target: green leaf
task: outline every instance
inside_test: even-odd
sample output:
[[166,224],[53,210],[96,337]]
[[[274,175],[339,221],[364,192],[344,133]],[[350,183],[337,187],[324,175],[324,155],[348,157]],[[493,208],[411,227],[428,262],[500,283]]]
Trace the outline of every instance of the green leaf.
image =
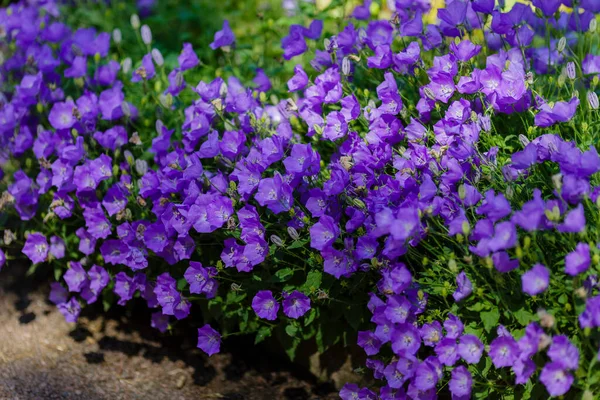
[[291,344],[292,345],[287,346],[286,351],[285,349],[286,353],[292,362],[293,361],[294,361],[296,355],[296,351],[301,341],[299,338],[294,338]]
[[285,268],[279,270],[275,272],[274,276],[278,282],[284,282],[288,280],[293,276],[294,272],[291,268]]
[[182,291],[188,284],[185,278],[180,278],[177,282],[177,290]]
[[467,307],[468,310],[478,312],[482,311],[483,309],[487,309],[489,306],[487,304],[480,302],[477,303],[471,306]]
[[535,319],[535,315],[528,311],[522,308],[517,311],[512,313],[515,318],[522,326],[525,326]]
[[311,308],[311,309],[304,319],[304,326],[307,326],[311,324],[315,319],[317,315],[317,309],[315,308]]
[[322,279],[322,275],[321,271],[317,270],[311,270],[307,275],[306,281],[303,286],[303,291],[307,292],[311,292],[312,290],[316,290],[320,288]]
[[344,308],[344,315],[349,324],[351,325],[354,330],[358,330],[361,322],[362,322],[363,316],[362,307],[353,307],[349,306]]
[[296,334],[298,330],[298,328],[297,326],[293,324],[290,324],[286,326],[285,330],[286,332],[289,336],[294,337]]
[[257,344],[265,340],[266,338],[271,336],[272,332],[272,328],[268,326],[262,326],[258,331],[255,338],[255,344]]
[[62,275],[62,269],[57,265],[55,265],[54,268],[54,277],[55,281],[59,281]]
[[500,316],[499,312],[497,308],[493,308],[492,310],[484,312],[481,312],[480,315],[482,321],[484,325],[485,330],[489,333],[496,326],[497,326]]
[[305,240],[297,240],[293,242],[288,246],[287,247],[288,250],[291,249],[301,248],[305,246],[308,242],[308,239],[303,239]]

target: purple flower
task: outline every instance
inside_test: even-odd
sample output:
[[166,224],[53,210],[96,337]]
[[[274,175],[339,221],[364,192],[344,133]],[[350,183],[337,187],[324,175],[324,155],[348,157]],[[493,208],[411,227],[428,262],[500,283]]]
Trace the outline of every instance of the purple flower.
[[497,271],[504,273],[509,272],[519,267],[519,259],[510,259],[509,255],[505,251],[501,251],[493,254],[492,256],[492,260]]
[[456,339],[463,333],[464,328],[463,324],[458,317],[453,314],[448,314],[448,318],[444,322],[444,327],[446,331],[446,337]]
[[157,329],[162,333],[166,332],[168,328],[169,324],[169,316],[162,314],[163,313],[159,311],[154,313],[153,313],[151,317],[151,326],[156,329]]
[[234,33],[232,31],[229,24],[228,20],[224,20],[222,30],[218,31],[215,33],[213,42],[209,45],[212,50],[216,50],[217,48],[230,46],[234,43],[235,39]]
[[442,329],[441,325],[438,321],[434,321],[430,324],[424,324],[420,329],[420,334],[424,344],[427,346],[433,347],[439,342],[442,337]]
[[463,270],[462,272],[458,274],[456,279],[457,287],[456,291],[453,293],[453,297],[456,302],[459,302],[470,295],[472,292],[473,287],[471,282]]
[[87,72],[87,59],[84,55],[75,57],[71,66],[64,70],[64,76],[70,78],[80,78],[86,76]]
[[306,73],[303,69],[301,65],[296,65],[294,69],[294,74],[287,83],[288,88],[290,92],[292,92],[304,89],[308,83],[308,77]]
[[86,255],[90,255],[94,253],[96,243],[96,239],[89,234],[84,228],[80,228],[76,230],[76,234],[80,240],[79,241],[79,245],[78,247],[79,251]]
[[[418,390],[423,391],[434,389],[441,377],[441,366],[438,360],[433,357],[428,357],[425,361],[421,362],[416,368],[414,377],[412,383]],[[424,399],[430,397],[419,396],[412,398]]]
[[577,347],[571,343],[567,337],[563,335],[553,336],[552,343],[547,352],[547,354],[553,362],[562,365],[563,369],[576,370],[579,365],[579,351]]
[[257,192],[254,197],[261,206],[265,206],[273,212],[273,213],[278,214],[289,210],[293,204],[292,189],[289,184],[285,183],[280,174],[276,173],[273,178],[265,178],[260,181]]
[[565,370],[561,363],[557,362],[549,362],[544,367],[541,372],[539,379],[544,385],[551,396],[562,396],[569,390],[574,380],[573,376]]
[[528,271],[521,276],[522,282],[522,291],[532,296],[538,295],[543,292],[548,288],[550,276],[550,272],[548,268],[541,264],[536,264]]
[[156,73],[153,60],[150,53],[143,56],[141,66],[133,71],[131,82],[137,82],[145,80],[149,80],[153,78]]
[[283,304],[283,310],[284,314],[290,318],[295,319],[302,317],[305,313],[309,311],[311,307],[310,299],[306,295],[296,290],[289,295],[284,295]]
[[512,336],[500,336],[495,339],[492,342],[488,353],[491,358],[494,365],[497,368],[512,366],[514,362],[518,359],[519,350],[517,343]]
[[358,339],[357,344],[364,349],[366,354],[369,356],[377,354],[382,344],[380,340],[370,331],[358,331]]
[[58,129],[68,129],[72,128],[76,121],[75,114],[76,107],[72,100],[65,102],[58,102],[54,104],[48,116],[49,121],[53,128]]
[[553,17],[556,12],[559,8],[561,4],[561,0],[532,0],[533,5],[541,10],[543,14],[547,17]]
[[26,255],[32,262],[34,264],[40,263],[45,261],[48,255],[49,247],[45,236],[40,233],[36,232],[30,234],[27,238],[22,250],[22,253]]
[[256,75],[253,81],[257,86],[257,90],[261,92],[266,92],[270,90],[272,86],[271,82],[269,78],[266,74],[263,69],[259,68],[257,68],[256,73]]
[[183,43],[183,49],[181,53],[178,58],[178,60],[181,71],[185,71],[195,67],[199,64],[199,60],[197,56],[192,47],[191,43]]
[[463,360],[470,364],[476,364],[480,361],[483,351],[484,347],[482,342],[475,336],[470,334],[461,336],[458,347],[458,353]]
[[273,321],[277,318],[277,314],[279,310],[280,306],[278,302],[274,298],[272,292],[268,290],[260,290],[254,297],[252,301],[252,307],[258,317]]
[[70,262],[70,268],[64,273],[63,277],[68,286],[70,292],[80,292],[88,283],[87,273],[79,262]]
[[0,251],[0,271],[2,270],[3,266],[4,266],[6,261],[6,257],[4,252],[1,248]]
[[58,308],[65,318],[66,322],[72,323],[76,322],[81,311],[81,307],[79,303],[75,297],[72,297],[71,299],[65,302],[58,304]]
[[51,288],[49,296],[49,300],[56,305],[66,302],[68,297],[69,293],[59,282],[53,282],[50,284]]
[[114,293],[118,295],[120,298],[118,302],[119,305],[125,305],[127,301],[132,299],[134,294],[136,290],[136,287],[131,278],[124,272],[120,272],[114,276],[115,285],[114,288]]
[[579,104],[579,100],[577,97],[573,97],[569,102],[556,102],[552,107],[547,103],[544,102],[539,108],[540,112],[535,117],[535,126],[548,127],[553,125],[558,122],[567,122],[573,118]]
[[392,349],[395,355],[400,355],[405,353],[415,355],[421,345],[421,338],[418,330],[412,323],[401,323],[394,326],[391,339],[392,343]]
[[315,225],[310,228],[311,243],[311,247],[318,250],[323,250],[332,246],[339,235],[340,231],[338,223],[333,218],[328,215],[323,215]]
[[511,208],[510,204],[506,198],[501,193],[496,196],[493,190],[491,189],[485,193],[485,198],[482,205],[478,208],[477,207],[476,213],[479,215],[484,215],[494,222],[503,218],[507,216],[511,213]]
[[471,374],[465,366],[460,365],[453,369],[451,374],[451,378],[448,385],[452,394],[452,399],[469,399],[471,396],[472,382],[472,378]]
[[215,330],[208,324],[198,329],[198,342],[197,347],[204,351],[209,356],[210,356],[220,351],[221,337],[219,333]]
[[536,370],[537,367],[533,361],[529,359],[525,359],[521,358],[517,359],[514,364],[512,368],[513,372],[514,372],[516,377],[515,382],[517,384],[525,384]]
[[412,306],[412,304],[403,296],[399,295],[389,296],[387,303],[384,314],[389,321],[393,323],[404,323],[409,316]]
[[583,205],[580,203],[577,207],[569,212],[565,217],[564,222],[557,227],[560,232],[567,233],[577,233],[582,232],[585,228],[586,222]]
[[444,338],[436,345],[435,350],[437,356],[440,362],[445,365],[449,366],[453,366],[459,358],[459,355],[457,349],[457,344],[455,339],[448,338]]
[[90,304],[94,303],[97,300],[98,296],[102,291],[108,284],[110,280],[110,277],[105,269],[97,265],[93,265],[87,273],[87,284],[83,287],[81,295],[83,299],[84,299]]
[[565,271],[568,275],[575,276],[588,270],[590,263],[590,246],[586,243],[579,243],[576,247],[574,251],[568,254],[565,258]]

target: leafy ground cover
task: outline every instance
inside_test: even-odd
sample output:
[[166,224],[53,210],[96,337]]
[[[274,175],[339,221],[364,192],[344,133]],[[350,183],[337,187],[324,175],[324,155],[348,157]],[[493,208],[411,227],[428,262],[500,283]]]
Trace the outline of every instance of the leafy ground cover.
[[340,392],[341,398],[539,398],[557,396],[592,398],[598,394],[598,296],[599,232],[597,227],[600,160],[597,152],[599,56],[597,22],[600,5],[596,0],[505,2],[453,0],[433,6],[426,0],[367,1],[363,4],[335,1],[193,3],[183,6],[97,3],[86,8],[48,2],[12,4],[0,12],[3,36],[1,72],[2,220],[5,227],[1,263],[27,257],[30,275],[47,268],[54,274],[50,299],[69,322],[75,322],[86,305],[101,304],[105,312],[137,299],[153,310],[149,323],[164,334],[185,323],[197,330],[197,347],[212,357],[230,337],[253,335],[257,344],[274,338],[293,361],[303,343],[313,343],[321,354],[334,345],[360,346],[368,357],[362,370],[367,387],[348,383]]

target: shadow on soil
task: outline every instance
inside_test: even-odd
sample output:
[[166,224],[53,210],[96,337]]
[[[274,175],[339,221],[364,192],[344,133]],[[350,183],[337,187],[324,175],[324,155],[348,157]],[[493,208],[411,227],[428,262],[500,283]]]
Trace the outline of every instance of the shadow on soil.
[[[120,352],[129,357],[136,356],[145,358],[154,364],[160,364],[163,360],[180,361],[193,369],[193,384],[203,387],[216,378],[217,373],[209,358],[194,350],[196,346],[197,329],[193,327],[203,326],[199,312],[193,312],[185,322],[179,323],[172,334],[162,334],[149,326],[151,312],[142,300],[136,299],[125,307],[113,306],[108,312],[104,312],[100,303],[85,307],[80,316],[93,323],[100,329],[95,332],[99,350],[83,353],[86,363],[98,365],[105,364],[105,354],[111,352]],[[302,367],[294,364],[265,346],[254,346],[252,337],[231,337],[222,345],[221,352],[230,355],[230,361],[221,368],[225,376],[225,387],[231,382],[232,391],[223,391],[221,399],[247,399],[247,391],[234,389],[239,381],[248,373],[260,378],[271,386],[276,386],[288,382],[287,376],[303,383],[305,387],[288,387],[283,391],[282,398],[290,400],[300,400],[330,397],[335,390],[331,383],[318,383],[315,378]],[[20,324],[29,324],[36,320],[36,314],[28,310],[31,303],[30,293],[42,293],[46,299],[51,277],[38,274],[34,277],[25,277],[26,268],[13,268],[0,274],[0,287],[4,292],[16,294],[17,299],[14,303],[15,315]],[[81,343],[95,335],[87,328],[78,324],[69,334],[74,342]],[[112,321],[111,326],[116,326],[117,331],[125,333],[135,340],[123,340],[110,335],[106,327]],[[62,380],[53,378],[54,384]],[[42,311],[45,315],[51,311]],[[61,388],[55,388],[59,393]]]

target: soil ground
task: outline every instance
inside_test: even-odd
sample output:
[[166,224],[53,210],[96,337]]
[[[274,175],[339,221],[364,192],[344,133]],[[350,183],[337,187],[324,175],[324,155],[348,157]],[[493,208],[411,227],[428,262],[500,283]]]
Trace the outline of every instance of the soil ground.
[[291,400],[334,399],[338,398],[331,385],[317,383],[312,376],[281,358],[268,355],[264,348],[254,347],[249,339],[226,340],[221,353],[208,358],[195,345],[193,333],[164,335],[149,326],[149,315],[139,307],[127,308],[115,306],[113,311],[104,314],[98,308],[85,310],[77,324],[69,324],[52,304],[47,301],[48,281],[27,279],[23,270],[12,264],[0,272],[0,399],[83,399],[87,400],[122,399],[170,399],[260,400],[285,399]]

